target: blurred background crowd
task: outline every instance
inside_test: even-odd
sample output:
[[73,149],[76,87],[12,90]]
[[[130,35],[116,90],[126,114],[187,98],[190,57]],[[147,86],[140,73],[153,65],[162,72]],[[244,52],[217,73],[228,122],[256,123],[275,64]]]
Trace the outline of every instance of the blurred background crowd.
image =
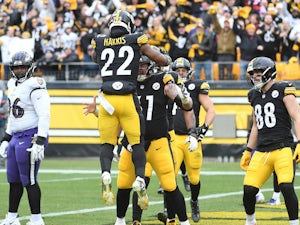
[[91,40],[96,34],[108,34],[107,21],[116,8],[130,11],[134,17],[137,32],[143,32],[148,35],[150,43],[166,50],[173,60],[179,57],[184,57],[190,60],[195,70],[195,77],[208,80],[245,80],[247,63],[255,56],[267,56],[276,61],[280,79],[300,79],[299,55],[300,51],[300,0],[222,0],[218,1],[206,0],[29,0],[25,1],[15,0],[1,0],[0,8],[1,78],[6,80],[10,77],[8,65],[10,57],[15,51],[22,49],[32,52],[35,60],[39,66],[37,72],[45,76],[54,76],[54,80],[65,80],[66,69],[68,73],[68,79],[79,80],[100,80],[98,68],[91,60]]

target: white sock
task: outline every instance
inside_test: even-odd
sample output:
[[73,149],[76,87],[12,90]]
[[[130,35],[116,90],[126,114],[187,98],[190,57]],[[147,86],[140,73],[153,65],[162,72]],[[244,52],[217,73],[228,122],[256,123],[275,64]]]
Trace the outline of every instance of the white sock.
[[122,218],[118,218],[118,216],[116,222],[127,223],[125,221],[125,217]]
[[17,218],[18,214],[19,213],[15,213],[9,212],[7,214],[7,218]]
[[42,220],[42,218],[41,214],[31,214],[30,221],[32,222],[36,222]]
[[288,221],[290,222],[290,225],[299,225],[299,220],[297,219],[296,220],[292,220]]
[[258,192],[256,195],[257,196],[263,193],[261,192],[260,188]]
[[187,219],[186,221],[182,221],[184,222],[180,221],[180,225],[190,225],[189,221]]
[[256,221],[255,216],[255,214],[250,215],[246,214],[246,221],[249,222],[255,222]]
[[280,198],[280,192],[273,192],[273,194],[272,199],[276,200]]

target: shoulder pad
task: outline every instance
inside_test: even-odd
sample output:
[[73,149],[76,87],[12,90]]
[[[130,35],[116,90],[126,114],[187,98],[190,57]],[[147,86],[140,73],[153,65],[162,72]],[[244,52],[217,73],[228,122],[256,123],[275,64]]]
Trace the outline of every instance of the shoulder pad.
[[175,83],[173,76],[169,73],[165,73],[163,77],[163,82],[164,84]]
[[33,89],[37,88],[41,88],[46,89],[46,82],[43,78],[39,77],[32,77],[27,80],[23,82],[25,83],[26,81],[26,83],[29,87]]
[[200,86],[200,89],[209,90],[210,88],[210,84],[209,86],[208,82],[204,81]]
[[141,45],[148,43],[149,39],[148,38],[145,34],[142,34],[138,37],[137,42],[140,46]]
[[293,83],[291,82],[281,82],[283,83],[279,83],[283,86],[284,90],[284,95],[289,95],[291,94],[296,96],[296,89]]

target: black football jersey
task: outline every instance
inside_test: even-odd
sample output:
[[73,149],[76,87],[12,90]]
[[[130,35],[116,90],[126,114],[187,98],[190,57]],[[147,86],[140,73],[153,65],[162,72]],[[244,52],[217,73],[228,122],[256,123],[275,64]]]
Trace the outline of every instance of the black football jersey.
[[143,82],[138,82],[137,88],[137,92],[140,99],[140,102],[146,123],[145,140],[153,140],[158,139],[162,137],[168,137],[168,129],[169,125],[167,113],[167,108],[169,99],[164,92],[164,85],[170,82],[174,83],[174,79],[172,75],[168,73],[161,73],[156,75],[152,76]]
[[[195,114],[196,120],[196,126],[199,126],[199,120],[200,108],[201,104],[199,100],[199,94],[204,94],[208,95],[209,93],[210,86],[209,85],[206,81],[200,80],[189,80],[184,84],[189,92],[193,102],[193,109]],[[174,125],[175,133],[180,135],[183,134],[187,134],[188,132],[182,110],[183,109],[177,108],[176,113],[174,120]]]
[[148,39],[145,34],[139,33],[129,34],[120,37],[114,38],[107,36],[97,36],[92,42],[95,46],[95,50],[97,54],[97,63],[99,64],[100,72],[103,82],[101,89],[104,93],[109,94],[125,94],[132,93],[136,90],[136,86],[139,67],[140,52],[140,48],[143,44],[148,43]]
[[292,132],[291,134],[292,123],[291,119],[283,101],[284,96],[291,94],[295,95],[296,91],[295,87],[292,83],[284,82],[277,82],[265,93],[252,89],[250,91],[248,95],[252,107],[254,112],[258,130],[258,135],[257,150],[262,152],[271,151],[280,148],[291,146],[293,139]]
[[[169,131],[174,130],[174,117],[176,113],[176,103],[173,101],[169,99],[167,109],[167,113],[169,125]],[[177,73],[173,71],[169,71],[168,73],[172,75],[174,79],[174,83],[180,85],[182,84],[182,80],[181,79]]]

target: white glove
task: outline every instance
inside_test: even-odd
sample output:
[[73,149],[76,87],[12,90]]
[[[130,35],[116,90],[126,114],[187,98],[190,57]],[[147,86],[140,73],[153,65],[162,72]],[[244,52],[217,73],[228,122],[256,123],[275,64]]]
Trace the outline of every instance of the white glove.
[[2,141],[1,145],[0,146],[0,156],[4,158],[7,158],[7,149],[9,144],[8,141]]
[[186,139],[184,144],[190,143],[188,149],[188,150],[192,152],[193,151],[195,151],[198,147],[198,142],[197,138],[193,137],[195,136],[189,135]]
[[175,85],[176,90],[177,88],[178,95],[181,100],[183,104],[185,104],[189,103],[190,99],[190,93],[189,93],[184,85],[179,85],[181,86]]
[[36,161],[43,160],[44,158],[44,145],[39,145],[35,143],[33,143],[32,147],[27,149],[28,152],[31,152],[31,163],[34,163]]

